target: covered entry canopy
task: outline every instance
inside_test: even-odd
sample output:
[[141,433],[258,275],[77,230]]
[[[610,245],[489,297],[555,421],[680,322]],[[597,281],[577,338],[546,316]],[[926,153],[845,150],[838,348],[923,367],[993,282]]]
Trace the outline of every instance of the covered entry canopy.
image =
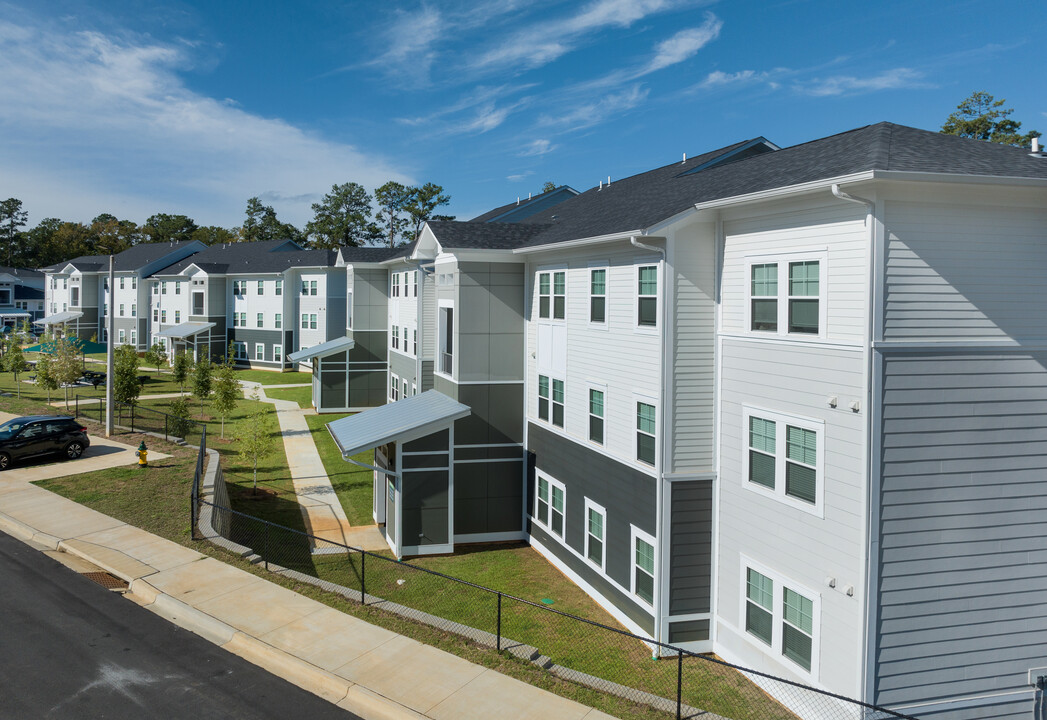
[[83,313],[76,311],[65,311],[49,316],[43,318],[34,322],[33,324],[47,326],[45,325],[60,324],[65,323],[82,317]]
[[166,328],[154,334],[159,337],[165,337],[175,339],[184,339],[198,334],[211,328],[215,327],[215,323],[207,322],[184,322],[172,327]]
[[288,354],[288,359],[292,362],[304,362],[317,357],[321,357],[345,350],[352,349],[355,345],[355,341],[347,337],[343,337],[332,340]]
[[329,423],[327,427],[344,458],[395,441],[405,441],[425,436],[449,427],[457,420],[469,416],[472,409],[435,390],[430,390],[420,394]]
[[0,318],[9,318],[13,317],[20,318],[26,318],[30,317],[30,313],[23,310],[18,310],[14,311],[0,311]]

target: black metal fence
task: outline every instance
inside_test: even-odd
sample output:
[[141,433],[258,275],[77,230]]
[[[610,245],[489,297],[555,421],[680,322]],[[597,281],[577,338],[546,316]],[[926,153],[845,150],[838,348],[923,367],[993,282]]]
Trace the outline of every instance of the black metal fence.
[[[162,436],[167,440],[183,439],[186,444],[199,445],[206,432],[206,424],[187,418],[180,417],[146,407],[113,401],[114,430],[118,432],[143,433],[147,432]],[[105,398],[92,397],[82,398],[78,393],[73,399],[71,407],[76,417],[81,417],[104,424],[107,404]]]
[[305,581],[359,602],[466,638],[539,667],[558,678],[622,698],[630,704],[636,717],[692,718],[718,716],[732,720],[874,720],[912,717],[662,643],[573,614],[569,605],[560,610],[379,554],[320,538],[201,499],[194,482],[194,507],[208,507],[213,529],[232,542],[254,550],[255,560],[274,572]]

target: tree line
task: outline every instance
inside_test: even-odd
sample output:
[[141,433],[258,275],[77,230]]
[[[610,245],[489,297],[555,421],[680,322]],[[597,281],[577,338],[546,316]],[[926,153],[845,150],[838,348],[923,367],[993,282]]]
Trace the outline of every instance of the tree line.
[[141,224],[106,213],[99,214],[88,224],[47,217],[28,230],[28,213],[17,197],[0,201],[0,265],[25,268],[44,267],[78,256],[115,254],[141,243],[197,240],[208,245],[233,242],[247,242],[288,239],[310,248],[334,249],[341,246],[386,245],[393,247],[414,241],[426,221],[454,219],[435,211],[451,202],[441,185],[429,182],[416,187],[390,181],[370,193],[355,181],[333,185],[320,202],[312,204],[313,218],[302,229],[280,220],[275,210],[256,197],[247,199],[244,222],[238,227],[200,226],[191,217],[181,214],[156,213]]

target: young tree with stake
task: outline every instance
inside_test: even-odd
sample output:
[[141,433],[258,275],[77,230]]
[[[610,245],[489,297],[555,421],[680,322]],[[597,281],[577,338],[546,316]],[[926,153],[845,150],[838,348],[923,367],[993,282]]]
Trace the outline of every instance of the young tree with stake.
[[191,356],[184,351],[179,351],[175,356],[172,370],[173,378],[179,384],[180,392],[184,392],[184,385],[192,370],[193,362]]
[[192,391],[193,396],[199,400],[200,404],[200,412],[201,420],[203,420],[203,403],[210,398],[213,388],[213,363],[209,357],[204,357],[197,361],[193,370],[193,375],[192,380],[193,384]]
[[266,407],[262,407],[239,423],[236,438],[240,446],[239,457],[251,463],[253,468],[253,491],[257,493],[257,474],[259,461],[270,455],[275,449],[274,431],[271,411]]
[[238,400],[242,397],[242,392],[233,367],[231,355],[225,362],[217,366],[214,378],[214,396],[212,402],[212,407],[221,417],[221,436],[224,440],[224,424],[226,417],[236,409]]

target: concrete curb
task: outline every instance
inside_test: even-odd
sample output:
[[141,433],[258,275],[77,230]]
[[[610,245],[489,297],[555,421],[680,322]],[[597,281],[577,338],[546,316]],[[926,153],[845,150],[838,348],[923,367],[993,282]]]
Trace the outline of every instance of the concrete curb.
[[223,649],[227,650],[272,673],[334,704],[343,701],[354,683],[344,678],[337,676],[242,632],[236,632],[228,642],[222,645]]
[[0,513],[0,529],[6,533],[22,540],[46,546],[50,550],[58,551],[61,539],[51,535],[39,531],[5,514]]

